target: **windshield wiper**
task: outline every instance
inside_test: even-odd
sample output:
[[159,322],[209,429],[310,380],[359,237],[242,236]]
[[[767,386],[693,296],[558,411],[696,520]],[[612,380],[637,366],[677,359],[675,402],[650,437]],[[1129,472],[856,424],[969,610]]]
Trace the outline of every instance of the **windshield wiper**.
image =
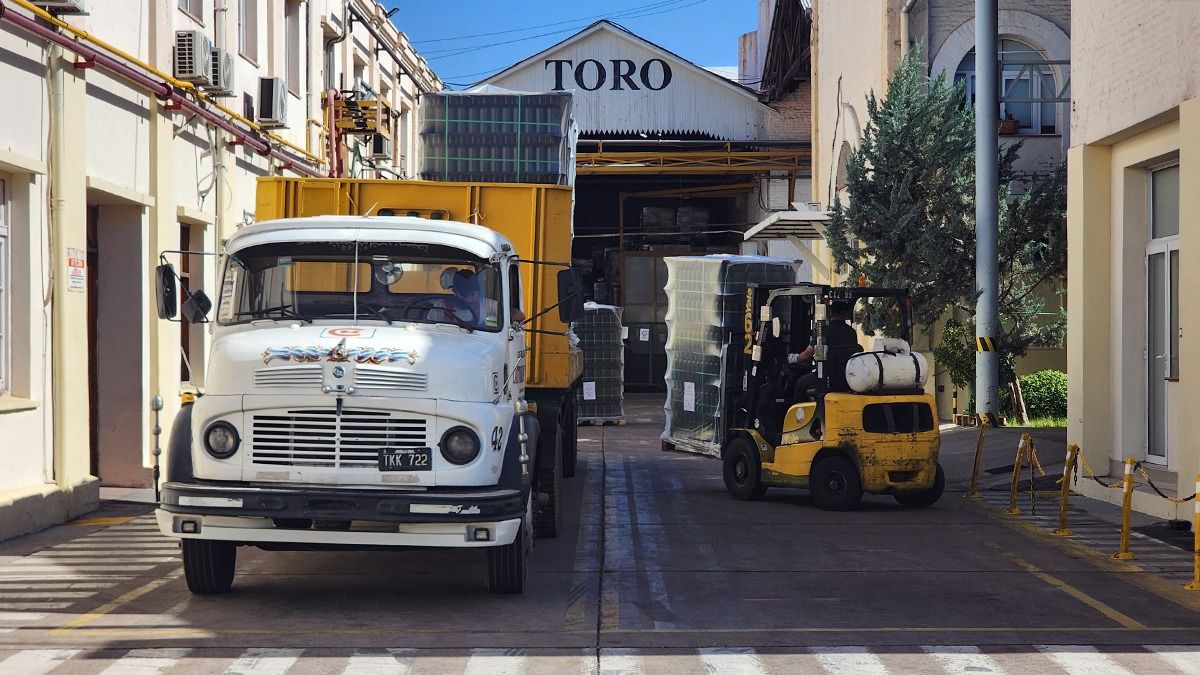
[[387,307],[377,308],[368,304],[360,304],[359,307],[366,309],[382,321],[386,322],[389,326],[393,324],[393,320],[386,317]]
[[264,315],[271,312],[279,312],[282,318],[294,318],[311,324],[314,320],[307,316],[297,313],[293,308],[292,304],[278,306],[258,309],[249,311],[237,312],[234,316],[251,316],[251,317]]

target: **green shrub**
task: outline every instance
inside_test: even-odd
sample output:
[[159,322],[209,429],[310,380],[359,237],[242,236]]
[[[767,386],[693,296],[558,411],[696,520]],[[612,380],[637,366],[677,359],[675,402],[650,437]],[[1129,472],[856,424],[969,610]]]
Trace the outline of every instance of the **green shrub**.
[[1046,369],[1019,378],[1027,413],[1030,418],[1060,417],[1065,418],[1067,414],[1067,374],[1061,371]]

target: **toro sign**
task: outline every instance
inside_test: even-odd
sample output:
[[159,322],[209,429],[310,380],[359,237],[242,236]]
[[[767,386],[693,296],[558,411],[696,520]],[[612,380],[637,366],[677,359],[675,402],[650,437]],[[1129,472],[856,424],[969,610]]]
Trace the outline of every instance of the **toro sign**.
[[660,91],[666,88],[672,80],[673,75],[670,65],[662,59],[656,58],[646,60],[640,67],[631,59],[611,59],[606,62],[588,58],[575,64],[573,60],[565,59],[547,59],[543,68],[547,70],[553,68],[554,76],[554,91],[564,91],[564,71],[573,71],[574,84],[585,91],[594,91],[602,88],[608,83],[611,91],[639,90],[643,88],[655,91]]

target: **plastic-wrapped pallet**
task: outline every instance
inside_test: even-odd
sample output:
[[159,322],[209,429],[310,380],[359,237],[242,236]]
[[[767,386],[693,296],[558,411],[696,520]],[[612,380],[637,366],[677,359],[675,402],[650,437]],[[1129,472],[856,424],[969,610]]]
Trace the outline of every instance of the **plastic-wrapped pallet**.
[[420,132],[421,156],[420,178],[433,181],[464,182],[531,183],[569,185],[574,183],[574,149],[576,132],[571,115],[572,97],[571,92],[516,92],[493,86],[484,86],[464,92],[442,92],[422,95]]
[[732,372],[729,352],[744,348],[744,313],[746,287],[753,283],[794,283],[798,264],[791,261],[755,256],[710,255],[665,258],[669,278],[665,288],[668,299],[667,326],[666,425],[662,438],[677,449],[717,456],[726,438],[722,417],[726,402],[740,385],[740,378]]
[[623,422],[624,356],[622,310],[618,307],[587,302],[582,320],[572,324],[572,330],[578,337],[584,357],[584,364],[581,387],[577,390],[577,416],[580,421],[601,422]]

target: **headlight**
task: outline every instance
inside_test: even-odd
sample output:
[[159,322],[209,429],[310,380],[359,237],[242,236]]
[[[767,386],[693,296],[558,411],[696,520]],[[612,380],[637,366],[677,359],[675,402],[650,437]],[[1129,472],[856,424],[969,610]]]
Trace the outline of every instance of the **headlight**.
[[480,443],[478,437],[472,430],[462,426],[449,429],[443,436],[440,445],[441,452],[444,458],[453,464],[462,465],[469,463],[479,455]]
[[240,438],[235,427],[227,422],[219,421],[209,426],[205,432],[204,437],[205,448],[210,455],[218,459],[226,459],[232,456],[238,449],[240,445]]

